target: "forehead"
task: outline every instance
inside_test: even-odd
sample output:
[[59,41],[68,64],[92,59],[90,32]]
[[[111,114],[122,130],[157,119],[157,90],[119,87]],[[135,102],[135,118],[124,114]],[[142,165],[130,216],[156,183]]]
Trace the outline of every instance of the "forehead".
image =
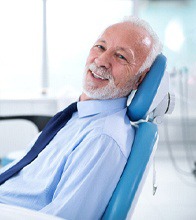
[[108,46],[115,47],[123,47],[132,50],[132,52],[136,55],[142,51],[144,52],[144,53],[149,51],[152,45],[152,40],[149,34],[146,30],[141,27],[139,27],[127,22],[123,22],[125,23],[121,23],[115,24],[107,28],[100,37],[100,39],[105,41]]

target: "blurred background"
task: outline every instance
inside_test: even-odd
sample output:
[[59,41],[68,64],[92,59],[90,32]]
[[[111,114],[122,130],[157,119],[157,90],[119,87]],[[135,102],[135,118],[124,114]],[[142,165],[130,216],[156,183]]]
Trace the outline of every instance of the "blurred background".
[[[164,123],[159,127],[160,139],[155,159],[156,173],[158,188],[154,197],[152,193],[152,181],[153,173],[151,169],[148,177],[132,218],[134,220],[148,219],[153,220],[196,220],[196,214],[196,102],[196,0],[97,0],[85,1],[45,0],[0,0],[0,116],[37,114],[52,115],[63,108],[74,99],[77,99],[81,92],[83,72],[86,58],[90,48],[102,30],[112,23],[122,20],[124,16],[135,15],[148,21],[158,34],[164,46],[163,52],[168,60],[167,69],[171,77],[171,89],[176,95],[176,105],[173,114],[165,118]],[[38,131],[34,125],[23,121],[0,121],[0,157],[3,157],[13,151],[23,150]]]

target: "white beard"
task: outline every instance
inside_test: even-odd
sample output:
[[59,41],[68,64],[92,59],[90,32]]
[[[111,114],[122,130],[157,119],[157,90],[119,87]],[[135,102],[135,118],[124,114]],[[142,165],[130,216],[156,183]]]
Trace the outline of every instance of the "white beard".
[[[124,88],[119,88],[115,85],[113,76],[112,75],[112,74],[102,67],[98,67],[93,63],[86,67],[83,79],[83,91],[89,98],[96,99],[111,99],[123,97],[128,96],[131,90],[131,82],[127,82]],[[100,75],[108,79],[108,84],[105,86],[100,88],[96,88],[93,81],[87,80],[86,77],[87,72],[90,68],[91,71],[96,71]]]

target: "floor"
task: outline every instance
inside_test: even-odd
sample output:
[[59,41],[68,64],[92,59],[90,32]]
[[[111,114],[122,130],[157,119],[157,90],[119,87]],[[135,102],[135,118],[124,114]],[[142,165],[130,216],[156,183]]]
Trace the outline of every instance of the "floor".
[[[155,196],[152,195],[152,185],[153,169],[151,168],[145,184],[132,217],[127,219],[136,220],[195,220],[196,218],[196,177],[183,175],[176,171],[169,157],[167,146],[163,145],[159,146],[155,159],[157,178],[156,176],[158,187]],[[189,170],[188,169],[187,161],[183,151],[183,146],[179,145],[175,145],[173,152],[175,156],[176,161],[179,167],[185,170]],[[194,158],[196,158],[195,155],[196,151],[194,151]]]

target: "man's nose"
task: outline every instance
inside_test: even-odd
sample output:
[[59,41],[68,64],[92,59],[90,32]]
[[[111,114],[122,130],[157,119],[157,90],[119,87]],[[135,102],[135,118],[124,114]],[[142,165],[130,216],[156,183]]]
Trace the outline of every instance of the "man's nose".
[[95,64],[99,67],[104,67],[108,69],[109,67],[110,69],[111,61],[110,63],[111,59],[110,55],[109,53],[105,51],[106,52],[104,52],[95,59]]

